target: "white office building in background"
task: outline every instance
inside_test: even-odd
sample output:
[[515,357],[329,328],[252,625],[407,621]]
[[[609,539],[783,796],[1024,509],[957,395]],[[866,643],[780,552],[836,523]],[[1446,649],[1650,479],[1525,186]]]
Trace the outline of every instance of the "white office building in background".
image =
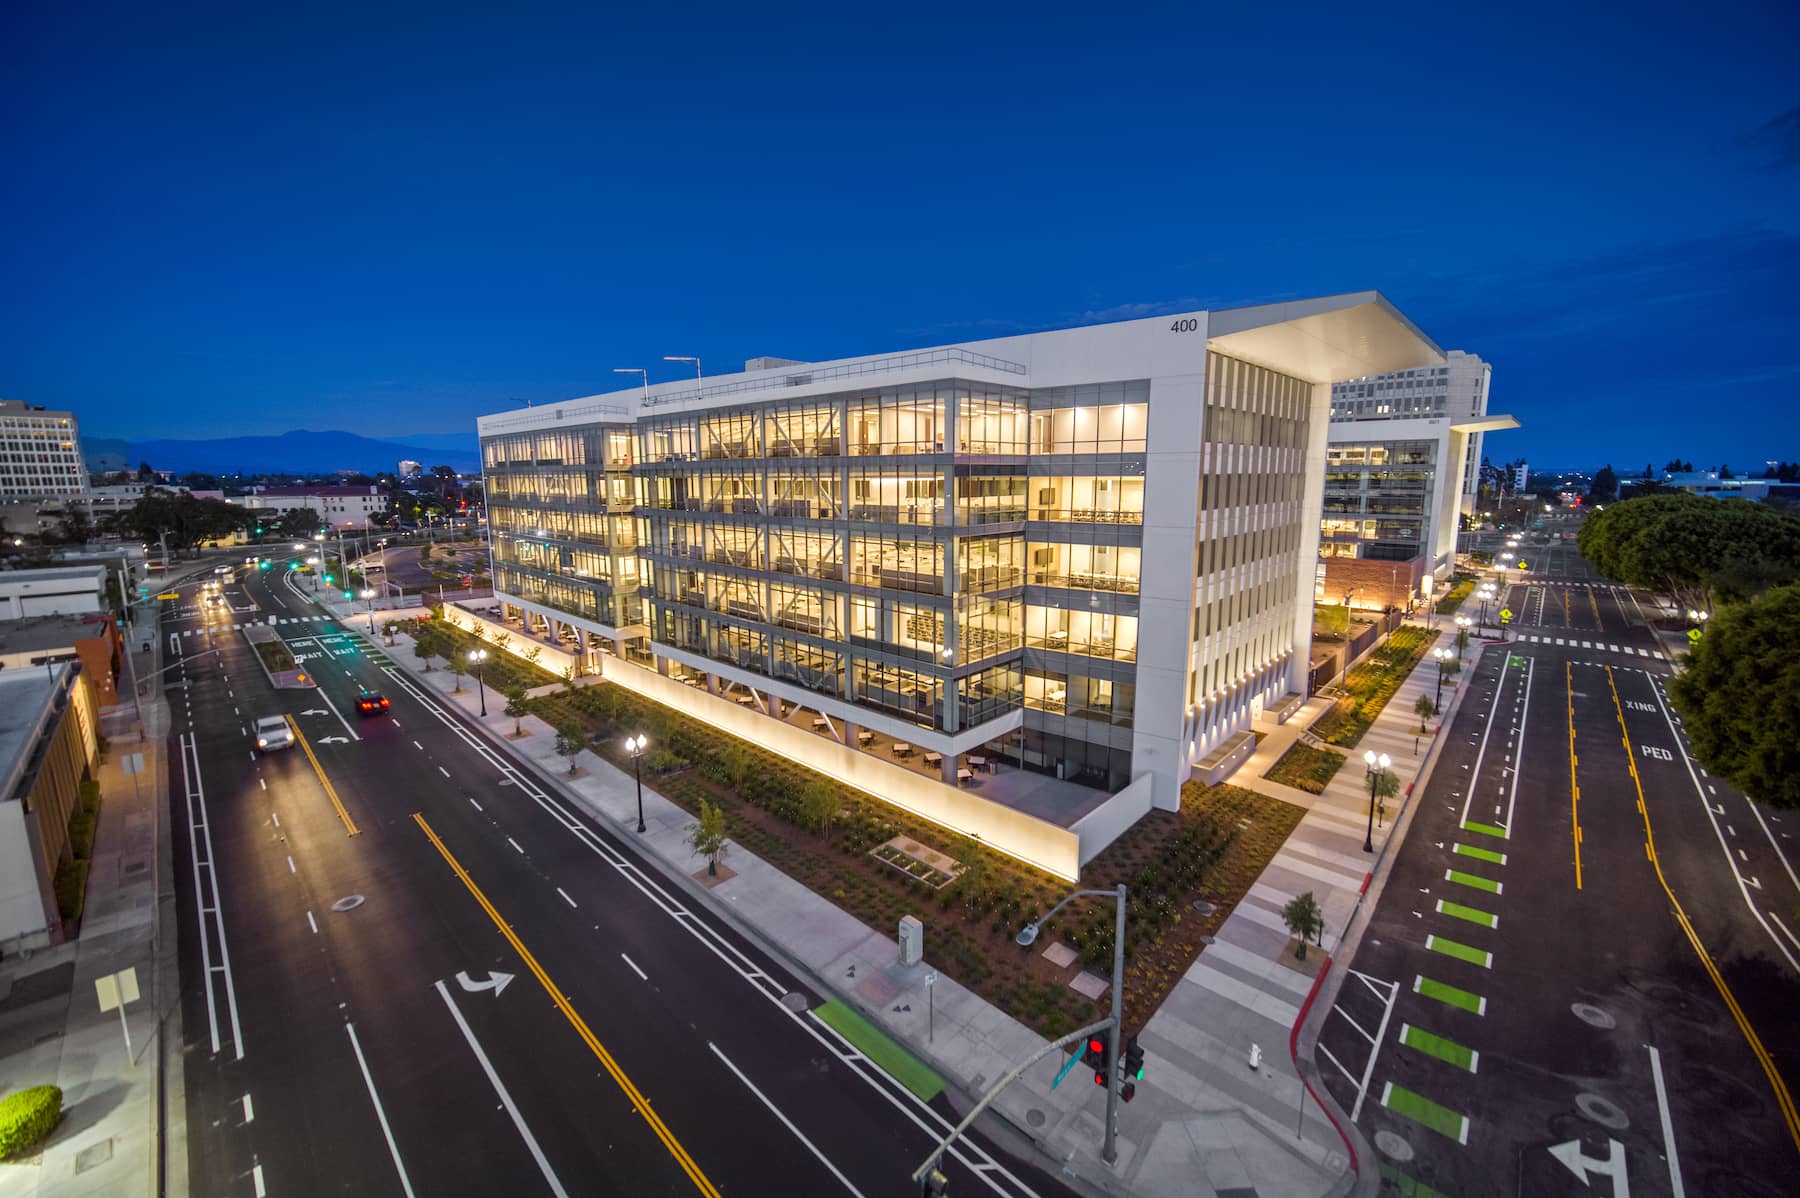
[[826,362],[756,361],[743,373],[677,381],[487,416],[479,421],[496,593],[509,623],[582,655],[579,663],[898,805],[1067,876],[1148,809],[1177,810],[1181,784],[1224,748],[1243,744],[1253,716],[1306,685],[1331,384],[1381,373],[1443,366],[1440,349],[1376,292],[1288,303],[1159,317]]
[[81,450],[77,420],[72,412],[49,410],[19,401],[0,399],[0,501],[60,497],[84,497],[89,490],[89,480]]

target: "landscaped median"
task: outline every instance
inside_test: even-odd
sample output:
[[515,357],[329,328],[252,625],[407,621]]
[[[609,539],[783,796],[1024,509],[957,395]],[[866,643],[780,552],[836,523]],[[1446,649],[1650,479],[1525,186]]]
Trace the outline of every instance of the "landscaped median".
[[243,634],[256,652],[257,658],[272,686],[278,689],[295,689],[316,688],[316,681],[302,669],[292,652],[271,625],[251,624],[243,628]]
[[[1114,912],[1110,903],[1077,904],[1047,923],[1035,949],[1019,948],[1014,935],[1073,889],[1068,883],[920,818],[619,684],[565,685],[521,702],[523,708],[628,774],[637,766],[623,746],[627,735],[646,735],[651,746],[642,763],[645,784],[693,815],[707,802],[724,811],[731,840],[863,923],[892,937],[902,916],[913,915],[926,924],[927,958],[934,967],[1042,1036],[1065,1034],[1103,1014],[1110,999],[1085,997],[1069,985],[1083,971],[1108,975],[1113,956]],[[1123,882],[1129,887],[1126,1005],[1127,1027],[1142,1028],[1305,813],[1300,808],[1239,787],[1188,785],[1179,812],[1151,812],[1082,869],[1081,886],[1105,890]],[[432,620],[421,629],[438,655],[464,654],[483,643],[466,631]],[[507,661],[510,683],[554,683],[547,673],[520,676],[524,662]],[[1045,951],[1059,945],[1067,951],[1052,959]]]

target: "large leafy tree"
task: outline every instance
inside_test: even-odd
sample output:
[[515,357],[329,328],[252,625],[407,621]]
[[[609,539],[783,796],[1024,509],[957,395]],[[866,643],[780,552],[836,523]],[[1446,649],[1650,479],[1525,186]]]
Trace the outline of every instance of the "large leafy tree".
[[1594,502],[1603,504],[1613,502],[1618,495],[1619,479],[1613,468],[1609,464],[1604,466],[1595,474],[1590,487],[1589,497]]
[[171,549],[190,549],[206,541],[225,538],[250,526],[254,514],[239,506],[215,499],[200,499],[188,494],[173,494],[152,489],[135,505],[117,517],[117,526],[124,534],[146,542],[154,542],[166,531]]
[[1697,758],[1713,773],[1723,776],[1752,798],[1783,808],[1800,807],[1800,655],[1793,653],[1794,629],[1800,626],[1800,585],[1785,585],[1718,611],[1691,652],[1684,671],[1670,680],[1667,691],[1680,714]]
[[1583,555],[1608,577],[1668,594],[1678,607],[1712,607],[1716,601],[1731,602],[1800,577],[1800,519],[1766,505],[1681,494],[1646,495],[1609,506],[1587,518],[1577,540]]

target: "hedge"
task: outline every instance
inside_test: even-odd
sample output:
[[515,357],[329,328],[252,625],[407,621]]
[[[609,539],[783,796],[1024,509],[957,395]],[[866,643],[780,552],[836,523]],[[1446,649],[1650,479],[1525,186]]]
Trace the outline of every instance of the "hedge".
[[91,859],[95,834],[96,814],[90,809],[84,807],[72,813],[68,822],[69,843],[71,852],[77,859],[84,860]]
[[89,779],[81,782],[79,786],[80,802],[83,809],[90,812],[97,810],[100,797],[100,788],[97,780]]
[[55,1129],[61,1117],[63,1092],[55,1085],[42,1085],[15,1092],[0,1100],[0,1158],[12,1158],[37,1147]]
[[66,921],[78,920],[82,913],[85,899],[85,883],[89,868],[89,862],[85,860],[68,860],[58,864],[53,883],[59,914]]

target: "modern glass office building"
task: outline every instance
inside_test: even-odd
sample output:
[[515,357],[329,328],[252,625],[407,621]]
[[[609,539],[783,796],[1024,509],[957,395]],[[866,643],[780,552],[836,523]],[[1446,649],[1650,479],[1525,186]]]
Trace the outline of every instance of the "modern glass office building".
[[[1261,307],[1160,317],[823,363],[788,363],[498,414],[480,420],[497,592],[511,620],[584,653],[588,665],[629,682],[633,668],[690,682],[695,714],[754,715],[817,736],[819,762],[880,794],[853,754],[898,763],[929,782],[1073,827],[1127,789],[1141,805],[1173,809],[1191,768],[1269,702],[1305,685],[1330,384],[1339,380],[1441,361],[1437,346],[1373,292]],[[993,775],[999,768],[1067,785],[1037,788]]]

